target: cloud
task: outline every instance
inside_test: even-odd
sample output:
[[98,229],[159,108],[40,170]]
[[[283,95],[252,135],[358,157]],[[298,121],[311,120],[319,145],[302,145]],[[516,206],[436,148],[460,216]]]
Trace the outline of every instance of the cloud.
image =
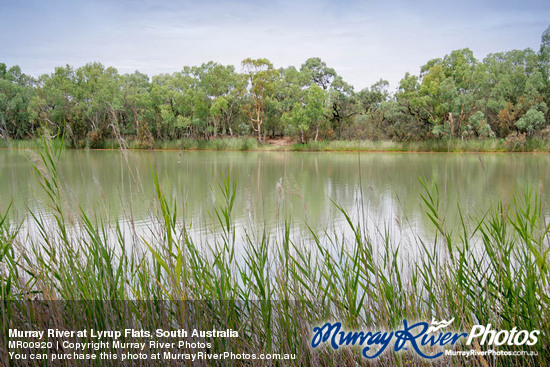
[[52,72],[55,66],[67,64],[78,66],[95,60],[115,67],[121,72],[132,72],[137,69],[150,75],[180,70],[184,65],[195,65],[212,60],[225,64],[233,64],[239,69],[240,61],[247,57],[267,57],[278,67],[293,65],[298,67],[309,57],[320,57],[358,89],[368,86],[381,78],[389,79],[394,88],[405,72],[417,73],[420,66],[431,58],[440,57],[456,48],[471,47],[479,59],[489,53],[517,48],[537,47],[550,15],[550,5],[540,1],[530,1],[519,6],[514,2],[455,2],[445,3],[393,1],[382,2],[366,1],[232,1],[228,2],[214,1],[101,1],[71,2],[63,0],[54,2],[31,1],[3,2],[0,9],[0,44],[4,63],[20,65],[24,72],[34,75]]

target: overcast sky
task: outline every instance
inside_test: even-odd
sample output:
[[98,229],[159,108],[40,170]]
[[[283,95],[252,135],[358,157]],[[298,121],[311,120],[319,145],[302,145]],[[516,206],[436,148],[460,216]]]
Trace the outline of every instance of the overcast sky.
[[406,71],[417,74],[421,65],[430,59],[443,56],[455,49],[470,47],[479,60],[490,53],[530,47],[538,51],[542,32],[550,25],[550,0],[498,1],[392,1],[319,0],[315,1],[266,1],[238,0],[224,1],[84,0],[0,0],[0,61],[10,66],[18,64],[25,73],[35,76],[53,72],[55,67],[67,64],[78,67],[94,60],[116,68],[121,73],[139,71],[152,75],[181,70],[184,65],[198,65],[211,60],[224,64],[233,64],[240,71],[240,62],[245,58],[267,57],[277,68],[292,65],[299,67],[308,57],[319,57],[359,90],[370,85],[381,78],[389,80],[393,90]]

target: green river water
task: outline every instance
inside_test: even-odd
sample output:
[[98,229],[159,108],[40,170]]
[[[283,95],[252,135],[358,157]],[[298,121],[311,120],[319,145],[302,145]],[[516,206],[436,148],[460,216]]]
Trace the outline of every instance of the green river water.
[[[215,231],[214,208],[220,205],[219,185],[226,176],[236,183],[236,198],[232,218],[237,227],[257,226],[272,229],[290,217],[294,224],[304,229],[306,224],[317,230],[337,229],[344,226],[344,218],[334,203],[347,210],[353,218],[361,218],[372,225],[372,229],[389,228],[390,233],[409,231],[419,234],[433,234],[433,229],[421,205],[422,188],[419,177],[438,184],[441,201],[441,211],[446,213],[446,222],[450,227],[458,224],[457,202],[465,214],[479,214],[499,198],[508,204],[514,195],[528,187],[541,195],[545,204],[550,203],[550,154],[402,153],[337,153],[258,152],[164,151],[160,152],[78,151],[67,150],[62,153],[58,166],[66,204],[75,214],[80,207],[87,213],[98,213],[106,220],[132,220],[146,227],[154,209],[155,194],[151,170],[156,171],[166,196],[177,200],[179,214],[186,224],[200,232]],[[30,211],[48,217],[48,201],[29,162],[32,152],[1,150],[0,155],[0,210],[4,211],[12,201],[11,217],[24,222]]]

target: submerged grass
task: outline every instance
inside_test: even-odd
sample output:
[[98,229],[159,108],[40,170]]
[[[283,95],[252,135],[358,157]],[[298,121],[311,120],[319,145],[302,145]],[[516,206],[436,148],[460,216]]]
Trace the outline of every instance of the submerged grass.
[[[8,212],[0,216],[0,275],[2,332],[0,336],[0,360],[3,365],[14,365],[7,355],[6,343],[10,327],[28,325],[73,330],[176,329],[239,330],[239,338],[213,338],[211,351],[230,351],[242,353],[288,353],[297,355],[295,360],[262,362],[254,365],[333,366],[372,365],[539,366],[550,360],[550,319],[549,228],[540,198],[527,189],[509,208],[500,203],[491,204],[482,218],[463,218],[459,236],[446,229],[440,213],[437,187],[423,181],[425,192],[421,199],[427,215],[438,231],[435,240],[429,243],[419,238],[421,245],[415,258],[403,257],[386,230],[384,247],[375,245],[365,226],[340,208],[353,235],[351,240],[341,233],[311,231],[312,243],[307,243],[293,232],[288,219],[283,222],[280,233],[275,235],[262,228],[247,231],[241,244],[237,244],[232,214],[236,190],[235,185],[228,177],[218,186],[219,205],[211,216],[223,228],[214,240],[205,243],[194,238],[180,218],[179,203],[165,196],[153,170],[157,202],[156,227],[151,240],[143,238],[137,243],[129,243],[131,237],[118,224],[110,225],[97,213],[89,213],[82,209],[76,216],[76,225],[70,225],[57,163],[60,158],[60,149],[47,143],[31,162],[44,191],[48,194],[54,227],[42,217],[31,213],[38,230],[38,238],[29,239],[21,228],[8,222]],[[453,318],[456,330],[468,331],[476,324],[492,324],[495,329],[541,330],[539,342],[528,350],[537,351],[538,356],[494,357],[442,357],[434,362],[423,360],[410,353],[388,351],[374,361],[367,361],[356,348],[310,348],[312,328],[327,321],[341,321],[347,330],[390,330],[402,325],[403,320],[426,321]],[[522,351],[527,348],[503,345],[500,350]],[[133,365],[155,365],[155,361],[133,361]],[[36,365],[28,359],[15,365]],[[247,361],[233,361],[234,366],[247,365]],[[178,352],[196,350],[183,346]],[[470,346],[461,345],[457,348],[468,350]],[[206,360],[195,365],[210,365]],[[157,365],[171,365],[164,360]]]

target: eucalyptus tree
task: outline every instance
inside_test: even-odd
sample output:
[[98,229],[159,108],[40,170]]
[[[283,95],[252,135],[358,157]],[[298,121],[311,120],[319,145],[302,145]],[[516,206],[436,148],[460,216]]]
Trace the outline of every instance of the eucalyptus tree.
[[231,125],[237,112],[240,96],[238,91],[241,79],[232,66],[224,66],[214,62],[210,62],[194,67],[185,66],[182,70],[171,75],[166,74],[153,77],[151,92],[152,103],[157,111],[157,130],[160,136],[166,139],[180,138],[184,134],[204,137],[217,136],[221,129],[222,134],[227,130],[232,135]]
[[337,74],[335,70],[327,66],[326,63],[319,58],[310,58],[302,65],[300,71],[306,75],[309,80],[308,85],[316,84],[327,92],[327,113],[332,124],[332,128],[336,131],[338,137],[340,137],[344,123],[349,122],[351,117],[357,114],[355,93],[352,86],[343,80],[341,76]]
[[303,93],[300,100],[295,101],[293,106],[283,114],[282,119],[287,126],[286,131],[292,133],[297,134],[302,144],[306,143],[308,139],[308,131],[314,129],[314,140],[318,140],[320,127],[327,119],[326,102],[327,92],[316,84],[311,84]]
[[337,76],[336,71],[332,68],[328,67],[320,58],[314,57],[306,60],[304,64],[302,64],[300,70],[309,80],[308,85],[314,83],[316,84],[325,90],[329,89],[332,83]]
[[267,103],[272,96],[274,92],[275,83],[279,74],[270,61],[264,58],[256,59],[248,58],[242,61],[242,65],[248,84],[248,103],[244,104],[249,118],[250,123],[253,129],[257,134],[258,141],[262,143],[262,125],[264,122],[264,117]]
[[287,133],[293,134],[297,134],[302,144],[306,143],[306,139],[305,134],[309,129],[309,121],[304,104],[296,101],[289,111],[283,113],[281,119],[285,124]]
[[485,114],[481,111],[475,111],[469,118],[461,134],[464,137],[472,137],[487,138],[494,137],[495,135],[487,121]]
[[183,74],[189,82],[188,88],[188,99],[190,99],[192,103],[193,113],[191,123],[192,127],[195,131],[195,133],[205,139],[207,139],[214,134],[214,128],[210,119],[210,108],[211,102],[209,98],[207,89],[201,82],[202,66],[194,66],[192,67],[184,67]]
[[539,67],[538,55],[532,49],[526,49],[490,54],[484,59],[483,66],[486,75],[484,80],[479,82],[481,95],[478,101],[484,101],[486,114],[490,125],[499,137],[506,137],[509,133],[517,130],[516,122],[534,105],[541,103],[546,95],[543,75]]
[[22,73],[20,67],[16,65],[9,68],[4,64],[0,62],[0,136],[6,139],[11,138],[20,139],[28,137],[33,134],[35,125],[31,123],[28,109],[28,105],[35,92],[33,84],[34,80],[30,77]]
[[356,94],[357,102],[357,109],[359,113],[354,120],[355,137],[358,138],[378,140],[379,139],[388,139],[391,128],[391,119],[387,118],[392,113],[389,113],[388,105],[397,103],[389,99],[392,97],[389,92],[389,82],[385,80],[381,79],[368,87],[363,89]]
[[177,139],[185,135],[189,136],[194,112],[194,92],[191,87],[192,81],[191,76],[181,72],[171,74],[162,74],[154,76],[152,80],[151,94],[151,100],[155,110],[155,135],[161,139]]
[[[401,141],[421,140],[432,136],[433,133],[435,117],[430,105],[432,97],[425,95],[425,90],[420,93],[422,79],[418,76],[407,72],[400,82],[399,87],[391,101],[381,103],[380,108],[383,115],[383,120],[387,122],[387,137],[394,140]],[[436,90],[434,85],[430,90]],[[436,79],[440,79],[438,75]]]
[[444,87],[446,88],[445,105],[448,112],[448,118],[452,128],[451,132],[455,131],[458,136],[463,136],[463,130],[474,110],[475,94],[476,88],[476,73],[479,62],[474,56],[470,49],[467,48],[453,51],[444,57],[442,62],[444,66],[445,74],[447,82]]
[[[539,54],[540,64],[539,62],[541,73],[541,78],[544,84],[544,89],[545,103],[550,106],[550,25],[543,33],[541,39],[541,44]],[[550,114],[548,111],[546,114],[546,121],[550,120]]]
[[534,134],[538,130],[542,130],[546,125],[546,121],[545,116],[548,112],[548,108],[545,102],[541,102],[541,103],[531,106],[523,116],[518,119],[515,125],[521,131],[526,133],[530,136]]
[[312,84],[306,91],[305,99],[306,101],[305,110],[306,116],[309,122],[309,126],[315,129],[314,141],[318,141],[320,129],[324,124],[327,119],[327,92],[315,84]]
[[430,60],[427,64],[421,67],[420,79],[421,83],[418,90],[418,104],[422,109],[429,123],[433,124],[432,132],[437,136],[445,135],[454,136],[461,136],[469,118],[474,111],[476,76],[477,69],[479,62],[475,58],[472,51],[467,49],[455,50],[441,59]]
[[454,80],[446,78],[445,69],[441,62],[440,58],[429,62],[421,68],[421,82],[418,88],[418,96],[410,102],[416,103],[417,108],[421,108],[423,115],[428,117],[428,122],[435,126],[436,132],[445,122],[446,109],[443,105],[443,100],[444,96],[442,92],[442,85],[446,87],[445,90],[454,88]]
[[[399,117],[406,117],[412,124],[421,126],[427,128],[432,129],[436,121],[430,103],[433,97],[425,95],[426,91],[425,87],[422,94],[420,92],[421,85],[418,77],[407,72],[400,82],[398,90],[395,95],[397,107],[390,109],[393,123],[399,123]],[[436,85],[429,90],[437,90]],[[407,124],[401,126],[408,130]],[[439,75],[436,82],[439,83]]]
[[121,116],[123,104],[121,93],[120,77],[117,70],[111,66],[106,68],[100,63],[96,62],[87,64],[77,69],[75,73],[75,80],[74,97],[77,102],[73,109],[76,115],[83,120],[85,132],[91,146],[98,147],[104,138],[109,132],[109,128],[111,124],[116,123]]
[[298,70],[293,66],[279,69],[279,77],[276,82],[275,91],[273,98],[276,104],[276,108],[281,116],[279,126],[272,126],[277,124],[272,122],[269,127],[273,130],[279,128],[284,134],[293,135],[297,133],[295,118],[291,118],[290,113],[298,114],[298,110],[293,112],[295,106],[302,106],[305,102],[305,91],[310,79],[306,74]]
[[148,75],[135,71],[134,73],[122,75],[120,81],[121,97],[123,105],[123,122],[124,132],[128,134],[137,134],[139,129],[140,123],[147,123],[153,120],[151,93],[151,86]]
[[57,67],[53,73],[40,76],[37,83],[36,93],[29,103],[29,113],[33,123],[55,133],[67,134],[67,141],[74,146],[78,146],[82,139],[84,139],[86,132],[82,119],[75,115],[74,107],[78,104],[75,97],[76,82],[75,70],[71,66],[67,65],[63,67]]
[[[147,75],[136,71],[133,73],[120,76],[120,99],[122,105],[119,119],[113,114],[113,120],[109,126],[113,130],[114,137],[122,143],[123,135],[137,136],[139,147],[151,149],[154,145],[154,137],[151,131],[154,126],[155,118],[155,106],[153,105],[151,93],[151,84]],[[111,113],[115,113],[114,108]]]
[[541,44],[539,54],[540,62],[540,66],[543,76],[548,87],[550,87],[550,25],[543,33],[541,37]]
[[480,85],[485,78],[485,70],[480,63],[474,56],[472,50],[466,49],[455,50],[441,58],[431,60],[421,67],[419,76],[406,74],[401,82],[399,90],[396,94],[396,99],[407,114],[417,120],[419,126],[430,127],[431,134],[436,137],[449,136],[467,137],[478,135],[492,135],[484,114],[482,119],[478,113],[475,118],[469,119],[478,111],[483,113],[484,104],[480,102]]
[[367,115],[373,113],[378,110],[382,102],[387,101],[390,95],[388,90],[389,86],[389,81],[381,79],[375,83],[368,88],[363,89],[357,93],[357,98],[358,106],[362,113]]
[[71,66],[59,67],[51,74],[42,76],[38,79],[36,94],[29,104],[29,108],[31,119],[47,128],[56,130],[67,135],[67,141],[76,147],[84,147],[87,139],[94,145],[99,144],[107,133],[109,123],[120,116],[122,105],[120,90],[120,78],[116,69],[111,67],[105,68],[101,63],[90,63],[75,70]]
[[208,100],[208,114],[211,118],[213,123],[213,135],[215,138],[220,130],[224,135],[226,131],[233,135],[231,124],[235,117],[243,90],[241,78],[235,71],[234,67],[230,65],[226,66],[211,61],[198,67],[194,68],[194,74],[199,83],[199,87],[204,93]]
[[275,91],[273,98],[277,100],[279,110],[282,112],[290,111],[292,108],[295,102],[303,102],[305,90],[310,83],[309,77],[303,72],[298,70],[293,66],[288,66],[290,67],[278,69],[279,77],[276,82]]

